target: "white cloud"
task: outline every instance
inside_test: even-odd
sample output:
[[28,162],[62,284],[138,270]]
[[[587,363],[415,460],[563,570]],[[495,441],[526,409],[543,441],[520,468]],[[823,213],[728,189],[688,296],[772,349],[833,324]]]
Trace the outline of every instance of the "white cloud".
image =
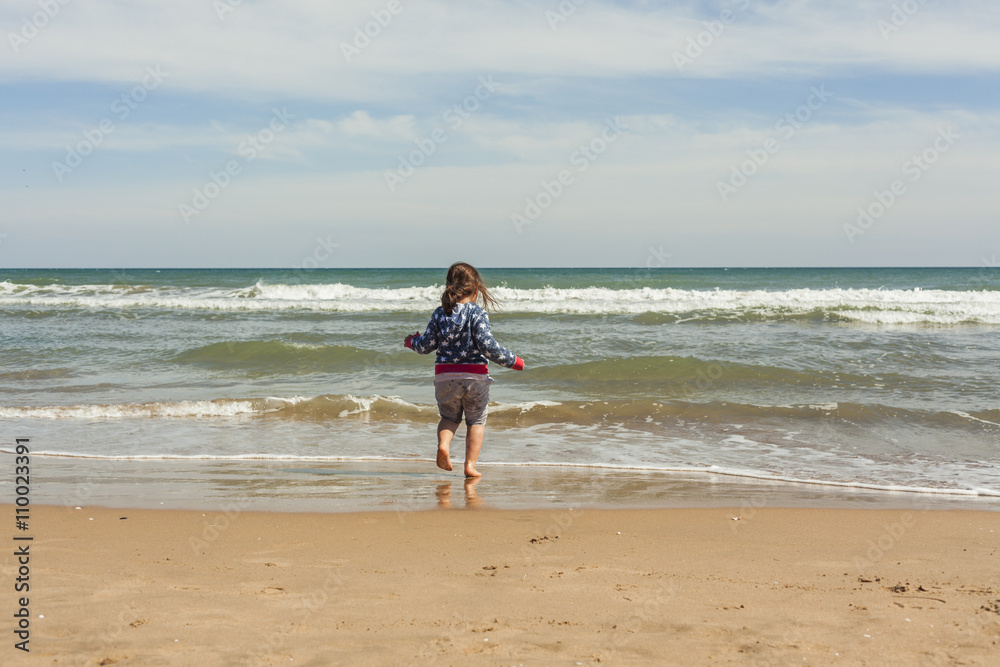
[[367,111],[357,110],[347,117],[337,122],[336,126],[339,131],[350,137],[365,136],[378,139],[387,138],[413,140],[416,136],[414,125],[414,117],[410,115],[398,115],[382,120],[375,120]]
[[[504,73],[508,78],[565,76],[576,77],[680,76],[715,77],[795,72],[816,76],[860,66],[889,71],[995,71],[1000,65],[995,39],[1000,25],[1000,4],[964,0],[929,2],[886,40],[877,24],[891,14],[886,4],[784,1],[751,4],[704,47],[704,52],[680,73],[672,57],[705,30],[703,22],[714,14],[696,12],[694,5],[666,5],[659,11],[589,1],[553,32],[544,17],[548,6],[495,1],[402,3],[403,10],[348,64],[339,46],[354,39],[354,30],[371,21],[371,2],[289,4],[272,0],[241,4],[223,20],[202,0],[146,0],[125,5],[111,0],[92,0],[84,5],[70,4],[15,55],[7,48],[0,62],[0,77],[7,81],[36,79],[130,83],[140,78],[143,68],[156,63],[171,73],[170,89],[229,95],[351,101],[400,101],[426,83],[422,75]],[[38,9],[32,2],[17,2],[5,7],[2,33],[18,32],[22,16]]]
[[[999,212],[990,181],[998,165],[1000,116],[900,113],[891,121],[848,127],[816,121],[788,140],[728,203],[721,202],[715,184],[774,133],[769,126],[736,127],[710,133],[654,117],[624,118],[633,128],[582,171],[568,161],[569,153],[582,142],[580,127],[572,122],[563,127],[544,124],[520,128],[525,136],[559,135],[559,145],[543,148],[526,160],[513,148],[506,162],[469,167],[431,161],[391,194],[380,170],[261,176],[249,167],[198,221],[226,221],[263,225],[278,219],[316,220],[329,218],[333,210],[338,219],[410,226],[474,220],[507,225],[510,214],[564,168],[573,172],[574,182],[543,217],[542,224],[620,220],[623,230],[633,225],[654,224],[668,216],[699,220],[721,230],[766,218],[770,230],[811,224],[803,216],[821,218],[837,211],[847,214],[901,174],[902,163],[933,145],[938,128],[952,126],[959,140],[910,190],[912,201],[927,199],[927,208],[913,213],[918,218],[939,219],[959,210],[995,216]],[[42,201],[32,198],[9,210],[12,219],[27,217],[56,222],[72,201],[80,201],[78,217],[88,211],[132,224],[132,211],[106,202],[134,196],[120,192],[110,201],[102,188],[51,188]],[[167,220],[190,193],[190,184],[133,185],[135,199],[147,202],[148,212],[164,209]],[[314,140],[308,130],[287,136],[296,151]],[[479,143],[493,137],[497,128],[486,126]],[[589,136],[597,137],[601,126],[594,125]]]
[[[105,107],[93,114],[72,82],[97,82],[125,92],[141,80],[148,66],[157,65],[170,74],[155,95],[166,103],[118,124],[98,149],[130,158],[88,162],[63,183],[4,184],[6,219],[20,221],[4,245],[59,265],[23,244],[61,238],[70,254],[85,237],[96,252],[112,252],[120,239],[149,230],[162,240],[156,252],[182,254],[210,228],[220,244],[239,236],[261,258],[289,237],[309,246],[312,229],[332,227],[386,249],[351,255],[358,264],[406,264],[413,253],[433,247],[438,235],[468,228],[468,245],[527,245],[543,265],[546,249],[570,239],[595,250],[630,243],[641,250],[673,237],[718,239],[720,253],[744,250],[730,239],[756,235],[776,248],[792,237],[844,253],[843,264],[863,255],[841,246],[841,225],[898,177],[906,160],[927,148],[940,127],[952,125],[961,136],[864,240],[864,251],[923,234],[928,252],[945,243],[978,249],[987,222],[1000,214],[990,178],[1000,167],[1000,118],[996,111],[948,106],[914,108],[888,90],[889,103],[841,98],[818,110],[789,137],[778,130],[774,100],[740,111],[736,86],[777,83],[809,77],[787,111],[804,101],[812,80],[890,73],[994,74],[1000,65],[994,37],[1000,30],[1000,3],[932,0],[883,38],[877,22],[890,16],[892,2],[754,1],[720,33],[712,22],[720,11],[695,2],[615,4],[590,0],[552,31],[544,14],[558,3],[404,1],[402,11],[348,64],[339,46],[372,19],[379,2],[244,2],[220,20],[209,2],[191,0],[69,3],[18,54],[0,48],[0,82],[31,81],[31,89],[65,96],[65,110],[40,118],[21,99],[0,130],[0,148],[29,154],[33,172],[43,171],[96,125]],[[259,155],[270,165],[250,164],[192,224],[184,227],[176,208],[269,122],[269,107],[286,105],[295,118]],[[732,79],[726,102],[712,101],[711,91],[689,106],[654,97],[647,88],[669,77]],[[565,169],[573,170],[573,182],[522,236],[514,231],[509,218]],[[569,156],[601,134],[601,107],[621,112],[629,130],[581,172]],[[386,187],[385,173],[437,128],[448,137],[394,193]],[[717,185],[770,139],[781,145],[727,201],[722,201]],[[444,112],[474,90],[479,76],[493,72],[500,86],[456,128],[446,122]],[[37,11],[36,2],[8,2],[0,6],[1,34],[20,30],[21,16]],[[705,30],[718,32],[680,72],[672,56]],[[156,165],[154,177],[121,164]],[[741,263],[709,253],[703,264]],[[145,250],[137,243],[128,254],[138,264]]]

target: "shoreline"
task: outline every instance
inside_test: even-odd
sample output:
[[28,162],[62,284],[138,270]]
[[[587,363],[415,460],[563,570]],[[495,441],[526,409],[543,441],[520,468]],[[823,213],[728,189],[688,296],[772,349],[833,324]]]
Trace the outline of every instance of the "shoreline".
[[[420,511],[439,507],[445,491],[459,499],[471,491],[460,473],[440,471],[429,461],[314,462],[290,460],[195,461],[48,459],[33,469],[32,504],[62,506],[92,505],[126,508],[212,510],[225,509],[334,513],[368,511]],[[705,471],[681,472],[548,466],[513,466],[482,464],[483,477],[470,486],[475,502],[492,509],[529,510],[563,509],[570,507],[596,509],[637,509],[739,507],[747,511],[763,508],[868,508],[908,510],[953,509],[1000,512],[1000,498],[966,493],[927,493],[745,478]]]
[[[451,498],[454,510],[334,513],[160,510],[33,506],[31,510],[31,655],[25,658],[10,646],[1,648],[4,664],[390,664],[421,659],[431,664],[727,664],[990,664],[1000,649],[1000,518],[991,511],[754,508],[638,509],[457,510],[467,507],[460,496]],[[8,555],[4,578],[13,576]],[[9,610],[13,592],[3,597]]]

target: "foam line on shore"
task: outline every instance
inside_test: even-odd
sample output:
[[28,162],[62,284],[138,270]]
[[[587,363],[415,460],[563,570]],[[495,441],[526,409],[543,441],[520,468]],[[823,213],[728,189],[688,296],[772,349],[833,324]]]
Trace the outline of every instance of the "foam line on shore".
[[[664,474],[707,474],[782,484],[795,484],[890,493],[902,493],[991,498],[1000,498],[1000,490],[983,488],[967,489],[955,489],[893,485],[883,485],[861,482],[844,482],[786,477],[752,471],[718,467],[713,465],[697,467],[644,466],[597,463],[573,463],[543,461],[539,462],[503,462],[481,463],[481,467],[549,467],[607,471]],[[251,461],[274,462],[359,463],[364,462],[387,463],[432,463],[433,459],[425,458],[382,457],[295,456],[271,454],[237,455],[112,455],[86,454],[51,451],[32,452],[34,457],[111,461],[175,462],[184,461],[223,461],[228,462]],[[14,453],[10,449],[0,448],[0,453]]]

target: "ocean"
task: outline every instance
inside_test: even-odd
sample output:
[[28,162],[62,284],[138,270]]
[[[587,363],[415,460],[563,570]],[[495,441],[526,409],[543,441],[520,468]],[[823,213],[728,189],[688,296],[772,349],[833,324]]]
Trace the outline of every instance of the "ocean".
[[[527,361],[521,373],[492,365],[491,405],[477,491],[492,506],[638,506],[779,503],[810,497],[874,503],[949,503],[1000,510],[1000,395],[1000,269],[902,269],[483,269],[483,276],[504,307],[490,316],[497,340]],[[323,511],[434,506],[442,485],[462,479],[434,468],[436,410],[433,397],[433,355],[417,355],[401,345],[406,334],[422,330],[439,301],[445,269],[0,270],[0,426],[2,451],[13,452],[14,437],[30,438],[34,502],[187,507],[230,504]],[[12,498],[13,466],[0,485]]]

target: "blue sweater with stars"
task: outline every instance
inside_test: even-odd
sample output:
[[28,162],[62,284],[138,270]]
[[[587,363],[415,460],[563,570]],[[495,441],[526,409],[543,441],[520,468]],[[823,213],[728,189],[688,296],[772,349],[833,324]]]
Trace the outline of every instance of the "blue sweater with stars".
[[515,365],[516,355],[499,344],[492,335],[488,314],[482,307],[473,302],[456,304],[451,315],[446,315],[442,307],[438,307],[432,315],[425,332],[411,340],[412,349],[421,354],[427,354],[437,349],[436,364],[487,364],[487,359],[509,368]]

